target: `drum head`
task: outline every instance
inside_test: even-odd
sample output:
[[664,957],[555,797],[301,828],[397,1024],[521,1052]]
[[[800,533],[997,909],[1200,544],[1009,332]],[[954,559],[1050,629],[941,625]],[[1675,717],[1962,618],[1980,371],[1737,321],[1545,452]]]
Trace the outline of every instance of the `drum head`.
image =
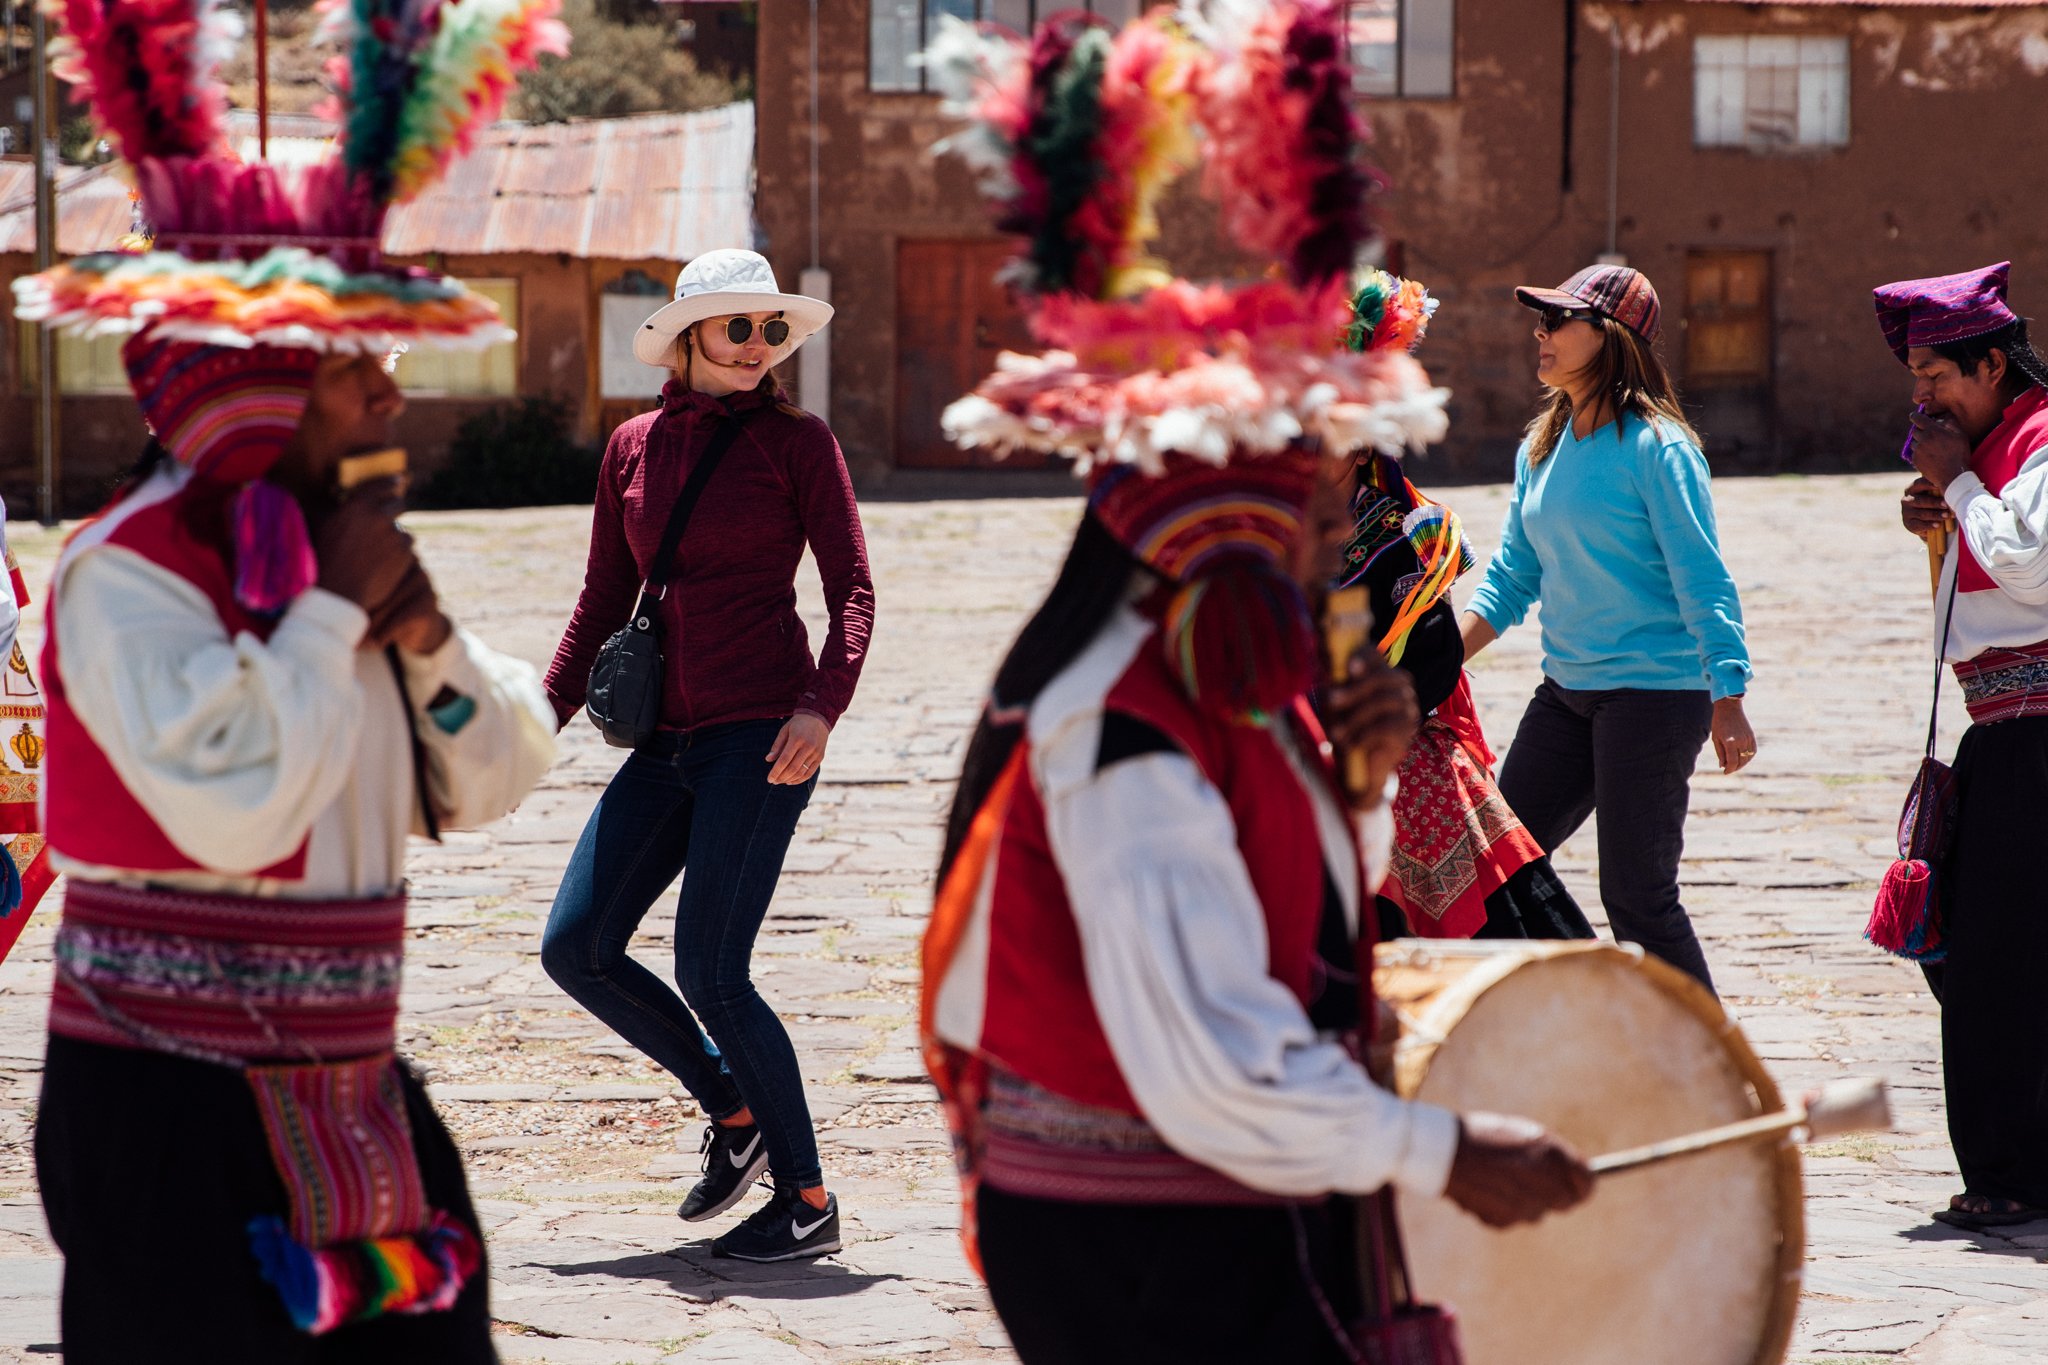
[[[1795,1307],[1802,1251],[1797,1148],[1765,1141],[1692,1156],[1600,1178],[1594,1197],[1574,1211],[1513,1231],[1492,1231],[1445,1200],[1404,1197],[1399,1207],[1417,1296],[1456,1312],[1467,1365],[1629,1365],[1682,1360],[1688,1365],[1763,1365],[1781,1360]],[[1454,964],[1433,999],[1395,1003],[1405,1022],[1399,1062],[1403,1093],[1457,1111],[1483,1110],[1525,1115],[1551,1126],[1588,1157],[1751,1117],[1779,1106],[1775,1088],[1709,994],[1669,967],[1612,945],[1440,949],[1419,950]]]

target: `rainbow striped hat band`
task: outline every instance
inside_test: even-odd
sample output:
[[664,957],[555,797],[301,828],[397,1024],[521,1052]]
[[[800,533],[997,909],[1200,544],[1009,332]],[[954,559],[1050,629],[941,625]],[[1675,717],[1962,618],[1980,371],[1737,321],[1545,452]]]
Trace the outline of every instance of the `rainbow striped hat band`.
[[1184,456],[1168,456],[1165,474],[1152,476],[1129,464],[1098,465],[1090,496],[1090,510],[1114,538],[1146,566],[1175,583],[1189,583],[1228,560],[1249,561],[1268,568],[1283,565],[1298,538],[1317,469],[1313,455],[1292,450],[1275,456],[1245,458],[1220,467]]

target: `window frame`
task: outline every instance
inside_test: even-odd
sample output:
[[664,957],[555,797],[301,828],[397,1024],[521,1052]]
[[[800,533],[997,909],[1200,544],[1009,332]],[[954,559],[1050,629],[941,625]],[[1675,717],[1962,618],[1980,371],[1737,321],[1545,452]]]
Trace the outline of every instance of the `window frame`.
[[[519,396],[521,351],[519,338],[515,337],[475,351],[425,351],[442,363],[453,357],[473,358],[480,367],[488,366],[494,353],[507,355],[510,373],[508,386],[502,390],[490,386],[487,373],[484,388],[416,387],[406,383],[405,374],[412,352],[400,356],[393,376],[407,400],[500,401]],[[459,277],[459,282],[471,290],[491,297],[515,332],[522,332],[523,279],[518,276]],[[509,304],[487,292],[495,289],[509,293]]]
[[[1347,43],[1356,94],[1371,100],[1452,100],[1458,97],[1457,39],[1458,35],[1458,0],[1345,0]],[[1366,4],[1390,4],[1392,10],[1394,67],[1390,89],[1366,89],[1362,83],[1358,57],[1361,45],[1350,41],[1350,29]],[[1420,90],[1410,86],[1423,84],[1423,78],[1411,76],[1411,65],[1422,40],[1416,36],[1418,28],[1427,31],[1412,12],[1423,6],[1431,7],[1430,19],[1442,30],[1441,79]]]
[[[53,350],[59,370],[59,400],[133,397],[119,353],[130,333],[104,333],[90,338],[60,331],[53,338]],[[17,389],[24,398],[37,395],[41,383],[37,337],[39,323],[18,319],[15,331]],[[81,371],[75,357],[82,348],[89,354],[112,354],[108,365],[89,359],[84,368],[101,381],[89,387],[73,387],[73,377]],[[72,352],[72,359],[67,362],[66,351]]]
[[[1854,70],[1854,36],[1844,33],[1773,34],[1750,32],[1693,34],[1693,146],[1696,151],[1731,151],[1763,156],[1815,156],[1846,151],[1853,143],[1852,103]],[[1767,104],[1756,103],[1757,84],[1767,75],[1788,88],[1774,89]],[[1770,60],[1757,54],[1759,49],[1789,49],[1789,59]],[[1774,120],[1790,130],[1781,138],[1767,132]],[[1739,45],[1742,54],[1739,62],[1715,54],[1726,54]]]
[[[1054,15],[1078,10],[1093,14],[1109,11],[1106,16],[1118,24],[1150,7],[1146,0],[951,0],[903,0],[917,7],[918,35],[910,55],[921,53],[929,46],[936,18],[957,8],[971,9],[974,22],[1007,22],[1007,13],[1022,5],[1029,21],[1018,31],[1028,33],[1039,22]],[[877,8],[889,0],[869,0],[866,92],[874,95],[930,96],[933,92],[927,71],[920,65],[909,63],[916,85],[878,85],[875,45]]]

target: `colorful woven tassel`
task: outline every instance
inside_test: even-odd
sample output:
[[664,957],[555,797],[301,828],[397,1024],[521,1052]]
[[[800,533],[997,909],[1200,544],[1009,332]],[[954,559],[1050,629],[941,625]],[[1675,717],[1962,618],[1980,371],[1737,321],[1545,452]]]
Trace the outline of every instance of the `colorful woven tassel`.
[[1903,959],[1923,963],[1940,963],[1946,959],[1946,944],[1941,923],[1935,871],[1921,859],[1899,859],[1886,870],[1864,936],[1868,942]]
[[263,1278],[276,1287],[295,1326],[311,1335],[320,1335],[347,1324],[390,1314],[418,1314],[451,1308],[468,1279],[482,1267],[482,1248],[474,1230],[438,1209],[425,1232],[310,1249],[292,1239],[282,1218],[267,1216],[251,1220],[247,1230]]

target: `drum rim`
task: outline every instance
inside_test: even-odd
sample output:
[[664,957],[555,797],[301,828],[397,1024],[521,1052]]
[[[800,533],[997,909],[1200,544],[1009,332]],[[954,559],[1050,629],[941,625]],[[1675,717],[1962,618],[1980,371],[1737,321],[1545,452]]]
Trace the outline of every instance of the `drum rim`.
[[[1592,954],[1606,956],[1647,974],[1720,1040],[1740,1074],[1755,1092],[1762,1114],[1783,1109],[1782,1094],[1743,1033],[1714,994],[1689,975],[1646,953],[1639,945],[1601,941],[1503,942],[1499,943],[1452,940],[1400,940],[1375,945],[1375,972],[1382,968],[1424,970],[1433,958],[1450,961],[1486,959],[1446,987],[1442,1000],[1462,999],[1465,1011],[1486,992],[1523,967],[1537,961]],[[1787,1139],[1771,1153],[1781,1235],[1770,1303],[1750,1365],[1782,1365],[1796,1326],[1806,1246],[1802,1156],[1799,1146]],[[1404,1098],[1412,1099],[1442,1038],[1417,1039],[1415,1047],[1404,1047],[1405,1037],[1394,1046],[1394,1090]]]

